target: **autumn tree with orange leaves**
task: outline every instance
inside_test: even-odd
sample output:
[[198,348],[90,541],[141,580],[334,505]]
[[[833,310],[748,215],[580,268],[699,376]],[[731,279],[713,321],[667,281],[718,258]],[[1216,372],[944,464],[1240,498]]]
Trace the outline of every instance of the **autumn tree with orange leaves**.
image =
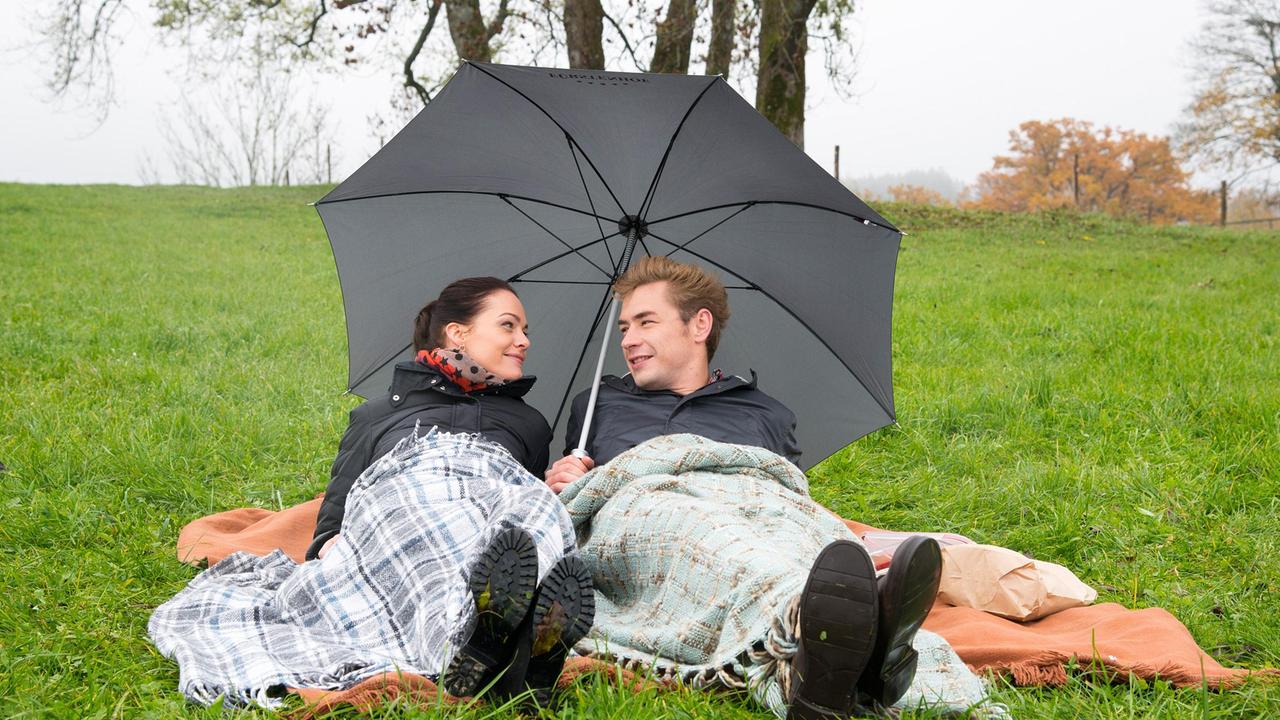
[[901,183],[888,187],[888,193],[895,202],[942,207],[948,207],[953,204],[941,193],[936,190],[918,185],[907,183]]
[[1011,211],[1032,211],[1055,208],[1071,208],[1163,223],[1183,221],[1212,222],[1215,217],[1215,200],[1211,192],[1192,189],[1189,185],[1190,172],[1184,170],[1166,138],[1111,127],[1095,128],[1091,123],[1067,118],[1048,122],[1028,121],[1010,133],[1010,155],[996,156],[993,169],[978,176],[974,207]]

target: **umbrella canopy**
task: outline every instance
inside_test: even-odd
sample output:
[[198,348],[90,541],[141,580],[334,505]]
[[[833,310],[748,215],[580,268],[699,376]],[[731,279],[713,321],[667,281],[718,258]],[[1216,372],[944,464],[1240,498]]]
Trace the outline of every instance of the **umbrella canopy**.
[[[806,467],[894,419],[890,348],[893,280],[901,233],[808,158],[718,77],[566,70],[466,63],[433,101],[369,161],[317,203],[335,255],[344,300],[349,344],[349,388],[362,397],[386,391],[394,363],[411,357],[409,338],[415,313],[452,279],[488,274],[511,280],[526,306],[533,342],[525,369],[540,379],[526,399],[545,414],[557,432],[553,455],[561,450],[570,398],[590,385],[612,279],[619,275],[630,239],[636,254],[664,255],[713,270],[727,285],[732,314],[712,364],[731,374],[759,373],[759,387],[794,410]],[[626,373],[616,340],[605,363],[606,372]]]

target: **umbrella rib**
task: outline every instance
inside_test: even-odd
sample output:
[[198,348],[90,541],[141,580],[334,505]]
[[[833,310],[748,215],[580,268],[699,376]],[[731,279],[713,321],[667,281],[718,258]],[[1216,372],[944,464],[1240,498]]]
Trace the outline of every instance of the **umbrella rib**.
[[[602,298],[590,329],[585,339],[572,373],[566,386],[554,420],[551,424],[553,428],[558,427],[578,373],[581,368],[581,364],[591,344],[592,338],[605,314],[605,310],[610,298],[610,291],[606,290]],[[607,352],[607,347],[603,351]]]
[[576,285],[584,285],[588,286],[595,285],[612,285],[612,283],[607,281],[579,281],[557,280],[538,280],[512,279],[508,281],[514,283],[539,284],[553,284]]
[[702,232],[682,244],[667,254],[667,258],[675,253],[686,248],[694,242],[753,206],[749,203]]
[[747,206],[755,203],[758,201],[742,201],[744,202],[729,203],[688,211],[674,215],[655,220],[647,220],[649,225],[654,225],[670,221],[684,218],[689,216],[732,207]]
[[[581,181],[587,198],[593,214],[597,213],[590,191],[578,160],[577,154],[574,150],[575,145],[570,137],[566,133],[566,140],[568,145]],[[610,262],[610,265],[616,267],[616,262],[607,243],[605,241],[604,246]],[[599,215],[597,214],[595,218],[598,228],[599,233],[603,238],[604,234]]]
[[413,343],[407,343],[406,345],[392,353],[373,367],[374,368],[354,382],[349,383],[349,390],[356,387],[374,374],[392,360],[403,352],[411,347]]
[[722,204],[685,212],[655,220],[647,221],[650,226],[696,214],[732,207],[751,204],[762,205],[770,204],[795,206],[821,210],[845,216],[864,224],[902,234],[897,228],[847,212],[819,205],[795,201],[779,200],[753,200],[747,201]]
[[[540,111],[565,134],[566,138],[575,145],[577,144],[570,134],[548,111],[527,95],[521,91],[477,64],[468,62],[472,66],[522,97]],[[625,214],[627,213],[607,182],[586,153],[582,152],[583,158],[593,170],[611,196],[621,212]]]
[[619,234],[620,233],[614,233],[579,246],[571,247],[570,250],[563,252],[518,272],[510,277],[507,281],[521,281],[521,276],[582,250],[607,240]]
[[[519,272],[509,278],[509,282],[560,284],[605,285],[612,285],[612,281],[565,281],[531,280],[522,280],[520,276],[544,266],[564,257],[618,235],[618,233],[612,234],[571,249]],[[372,370],[368,372],[355,381],[349,383],[349,388],[354,388],[374,374],[387,363],[412,346],[412,342],[406,345],[390,354],[374,366]]]
[[561,238],[522,209],[517,206],[504,196],[501,198],[511,207],[519,212],[562,244],[598,270],[606,277],[611,278],[612,276],[605,270],[584,255],[571,244]]
[[716,77],[703,89],[691,104],[685,113],[670,139],[668,145],[652,180],[641,207],[639,217],[644,218],[652,199],[656,192],[656,188],[671,152],[675,141],[680,131],[695,107],[715,83],[722,78]]
[[[796,321],[830,352],[863,387],[876,402],[889,419],[895,419],[895,414],[888,409],[878,395],[869,388],[866,383],[824,339],[806,322],[776,297],[751,280],[715,261],[695,251],[685,249],[684,251],[726,272],[741,278],[750,285],[750,288],[764,295],[775,303]],[[673,246],[677,244],[650,231],[649,236]]]
[[615,218],[599,216],[592,212],[549,201],[531,197],[507,193],[488,191],[454,190],[418,190],[411,191],[376,194],[326,201],[317,201],[316,206],[323,204],[327,205],[362,200],[415,195],[450,194],[473,195],[482,195],[503,198],[511,198],[549,206],[599,219],[614,221]]

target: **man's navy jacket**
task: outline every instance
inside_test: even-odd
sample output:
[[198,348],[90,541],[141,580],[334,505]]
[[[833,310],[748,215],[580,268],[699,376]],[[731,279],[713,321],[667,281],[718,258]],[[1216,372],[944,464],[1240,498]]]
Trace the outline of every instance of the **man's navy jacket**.
[[[756,375],[749,381],[737,376],[724,376],[684,397],[667,390],[649,391],[638,388],[630,374],[621,378],[611,375],[603,376],[586,448],[588,454],[597,465],[606,463],[624,451],[659,435],[693,433],[715,441],[764,447],[798,465],[801,454],[794,433],[797,419],[791,410],[756,387]],[[584,391],[575,397],[568,422],[565,455],[577,446],[590,392]]]

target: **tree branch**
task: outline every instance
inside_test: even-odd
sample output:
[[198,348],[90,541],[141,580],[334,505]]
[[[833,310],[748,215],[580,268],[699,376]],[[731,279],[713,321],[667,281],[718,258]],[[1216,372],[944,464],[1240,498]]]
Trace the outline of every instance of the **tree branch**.
[[637,69],[641,72],[648,72],[647,66],[639,61],[635,50],[628,40],[627,35],[620,25],[607,11],[602,11],[603,18],[611,24],[622,40],[624,46],[630,55]]
[[487,44],[494,37],[500,33],[506,20],[510,15],[508,0],[500,0],[499,6],[494,17],[488,26],[485,40]]
[[[299,42],[290,38],[289,42],[298,48],[305,48],[313,43],[316,35],[318,24],[323,17],[329,12],[326,4],[326,0],[319,0],[319,9],[310,22],[307,37],[304,41]],[[355,2],[361,2],[364,0],[354,0],[345,4],[341,3],[340,0],[335,0],[335,6],[340,8]]]
[[431,32],[437,19],[438,13],[444,0],[433,0],[426,23],[419,35],[413,48],[404,63],[405,86],[413,89],[425,105],[431,101],[431,95],[426,88],[417,81],[412,69],[412,65],[420,53],[428,36]]
[[53,47],[55,71],[47,86],[57,95],[63,95],[83,77],[89,90],[96,90],[94,81],[99,69],[106,74],[101,103],[108,105],[112,102],[110,57],[107,53],[115,16],[122,5],[122,0],[99,0],[90,25],[87,29],[83,27],[82,17],[86,10],[83,0],[62,0],[54,16],[42,31],[46,39]]

